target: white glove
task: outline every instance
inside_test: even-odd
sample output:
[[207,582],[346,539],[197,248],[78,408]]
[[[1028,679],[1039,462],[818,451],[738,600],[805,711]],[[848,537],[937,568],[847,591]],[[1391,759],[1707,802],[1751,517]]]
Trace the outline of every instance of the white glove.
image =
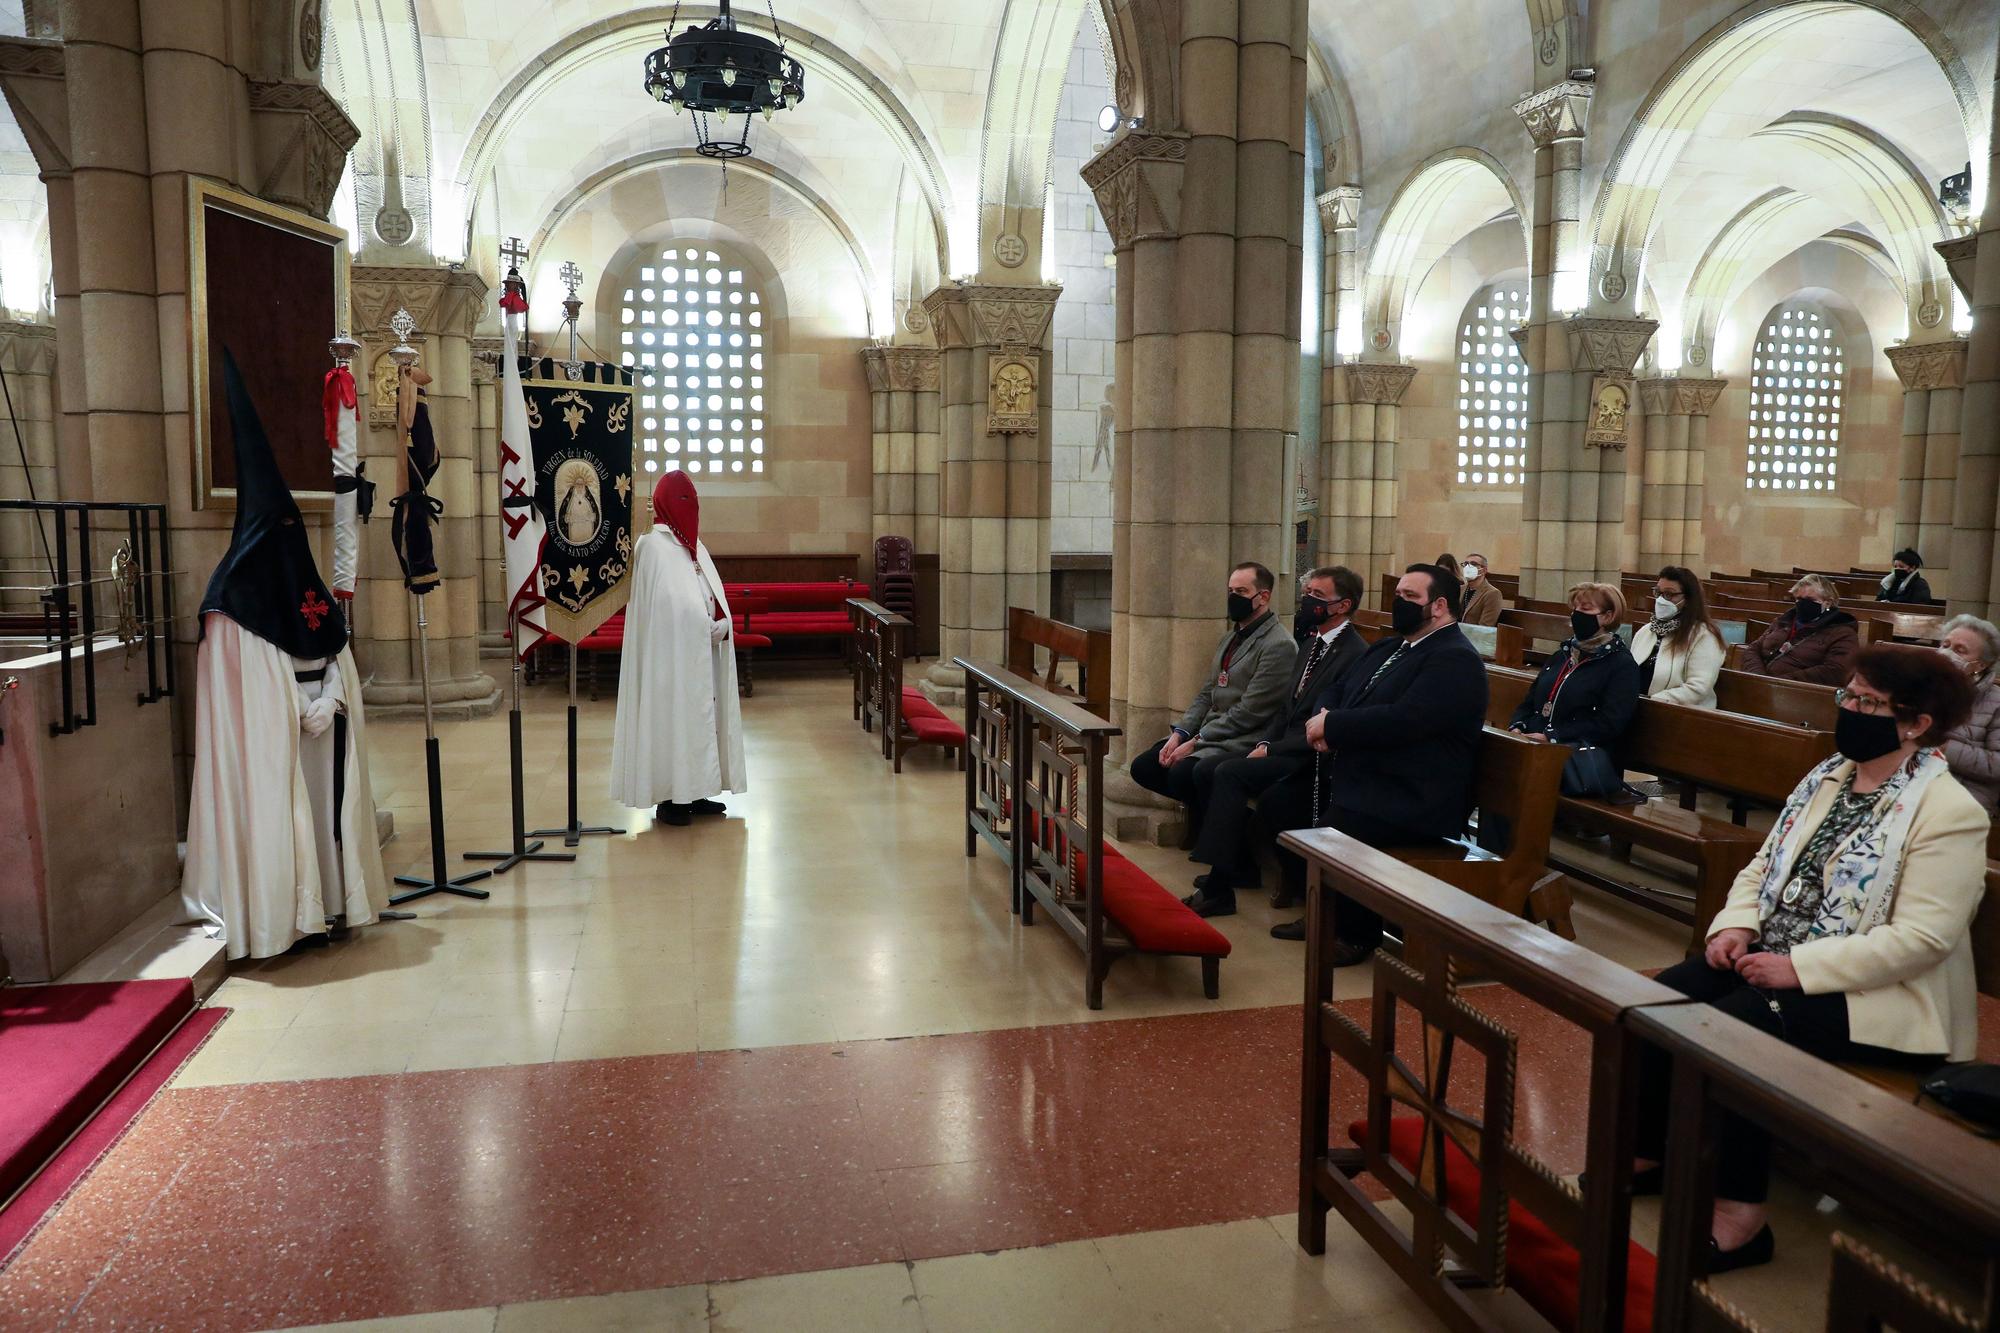
[[301,729],[307,736],[318,737],[330,728],[337,712],[337,702],[330,698],[320,698],[307,705],[301,715]]
[[710,635],[712,644],[720,644],[728,640],[731,632],[731,622],[727,619],[711,619],[710,624]]

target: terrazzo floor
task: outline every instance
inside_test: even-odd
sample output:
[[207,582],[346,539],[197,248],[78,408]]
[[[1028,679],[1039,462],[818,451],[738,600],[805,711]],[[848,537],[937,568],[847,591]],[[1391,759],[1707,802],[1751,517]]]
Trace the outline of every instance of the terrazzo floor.
[[[1216,1003],[1201,998],[1199,968],[1188,959],[1128,959],[1112,971],[1102,1012],[1083,1008],[1080,957],[1053,926],[1020,927],[997,859],[963,857],[960,776],[933,756],[913,755],[897,779],[847,714],[845,679],[768,674],[744,709],[753,792],[730,800],[731,816],[672,831],[584,791],[584,821],[624,823],[623,835],[585,840],[575,864],[525,866],[491,883],[491,901],[426,900],[416,921],[367,928],[345,945],[236,969],[215,997],[233,1016],[0,1277],[0,1328],[255,1329],[386,1318],[396,1327],[1157,1327],[1428,1326],[1389,1271],[1342,1229],[1327,1258],[1307,1260],[1292,1244],[1303,952],[1266,934],[1283,917],[1246,893]],[[1580,1165],[1582,1052],[1575,1036],[1497,989],[1476,1001],[1522,1037],[1520,1126],[1559,1171]],[[445,728],[452,850],[504,844],[505,716]],[[423,864],[421,728],[387,721],[372,728],[375,794],[404,831],[386,851],[391,873]],[[1673,927],[1594,899],[1577,912],[1583,942],[1638,967],[1678,956]],[[529,704],[530,819],[562,809],[561,694],[541,687]],[[602,773],[612,705],[585,704],[583,771]],[[1123,849],[1170,887],[1194,873],[1177,850]],[[1339,993],[1360,1012],[1367,967],[1342,973]],[[1336,1116],[1358,1110],[1360,1086],[1336,1084]]]

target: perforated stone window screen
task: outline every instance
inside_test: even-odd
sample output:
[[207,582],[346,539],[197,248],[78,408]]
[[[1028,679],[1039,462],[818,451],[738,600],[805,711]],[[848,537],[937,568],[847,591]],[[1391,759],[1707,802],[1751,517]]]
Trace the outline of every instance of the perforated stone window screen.
[[634,370],[638,399],[635,427],[635,454],[648,474],[686,469],[691,474],[743,477],[766,471],[765,376],[766,328],[761,295],[746,270],[707,247],[673,244],[639,267],[623,294],[620,338],[623,364]]
[[1750,397],[1747,481],[1751,489],[1831,493],[1837,486],[1845,361],[1841,329],[1828,312],[1806,302],[1787,302],[1769,315],[1754,348]]
[[1467,306],[1458,344],[1458,419],[1456,482],[1465,487],[1509,487],[1523,484],[1528,418],[1528,374],[1510,331],[1528,322],[1529,310],[1526,284],[1497,284],[1478,294]]

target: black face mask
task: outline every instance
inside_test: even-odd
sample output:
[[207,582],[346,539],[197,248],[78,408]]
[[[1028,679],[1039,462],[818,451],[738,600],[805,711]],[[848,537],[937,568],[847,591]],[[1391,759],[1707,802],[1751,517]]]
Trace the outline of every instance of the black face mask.
[[1890,715],[1868,715],[1846,708],[1840,708],[1837,715],[1834,737],[1838,752],[1849,759],[1859,763],[1879,758],[1898,749],[1902,742],[1895,718]]
[[1399,636],[1407,638],[1419,631],[1427,622],[1427,605],[1398,598],[1393,602],[1391,614],[1393,631]]
[[1232,622],[1240,625],[1249,620],[1254,612],[1254,599],[1231,591],[1228,595],[1228,617]]
[[1820,603],[1810,599],[1801,598],[1796,602],[1795,617],[1798,623],[1809,624],[1816,622],[1828,609]]
[[1295,615],[1295,627],[1302,631],[1315,630],[1324,625],[1331,615],[1331,603],[1325,599],[1313,594],[1306,594],[1301,599]]
[[1596,637],[1604,631],[1597,615],[1591,612],[1579,611],[1571,611],[1570,622],[1574,637],[1580,642]]

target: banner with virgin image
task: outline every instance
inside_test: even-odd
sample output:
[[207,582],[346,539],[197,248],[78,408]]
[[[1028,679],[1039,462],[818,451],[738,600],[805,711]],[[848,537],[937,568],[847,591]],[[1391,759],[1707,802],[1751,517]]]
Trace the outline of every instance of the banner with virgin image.
[[519,361],[535,470],[534,500],[547,528],[541,576],[546,630],[573,645],[626,605],[633,544],[633,386],[630,370],[598,362],[582,362],[580,378],[570,379],[562,362],[544,356]]

